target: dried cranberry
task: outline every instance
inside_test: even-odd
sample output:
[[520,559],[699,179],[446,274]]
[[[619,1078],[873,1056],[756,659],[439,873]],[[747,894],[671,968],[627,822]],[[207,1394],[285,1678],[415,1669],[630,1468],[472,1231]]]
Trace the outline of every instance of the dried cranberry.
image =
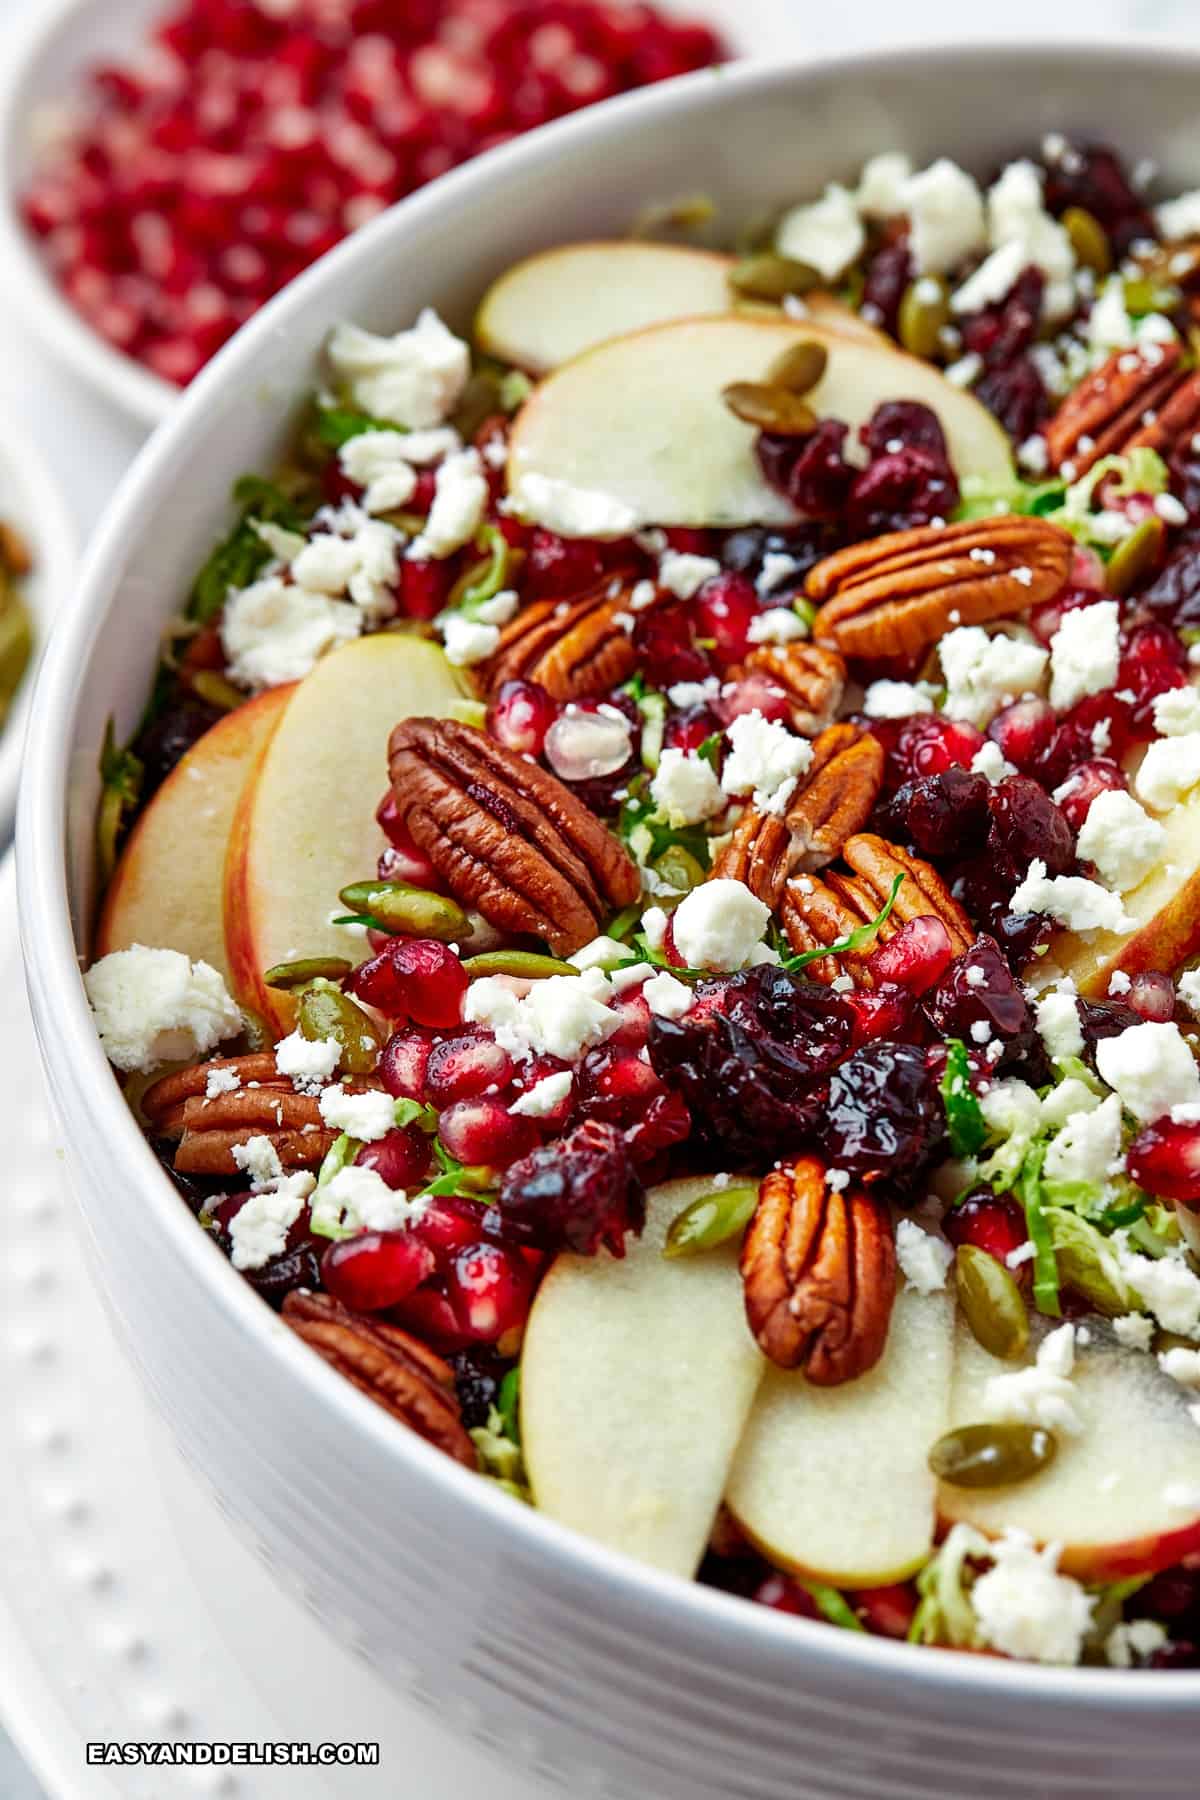
[[911,1044],[880,1042],[856,1051],[833,1071],[829,1081],[821,1125],[822,1144],[833,1164],[856,1175],[882,1175],[904,1187],[914,1181],[945,1132],[944,1116],[938,1089],[927,1068],[924,1051]]
[[1056,216],[1071,208],[1082,208],[1096,218],[1106,231],[1117,254],[1124,254],[1136,240],[1156,238],[1153,219],[1129,180],[1115,151],[1096,145],[1079,148],[1071,146],[1048,167],[1045,188],[1045,205]]
[[356,1165],[373,1169],[388,1186],[397,1190],[405,1190],[421,1184],[428,1173],[432,1160],[432,1150],[429,1136],[414,1126],[393,1129],[377,1141],[363,1145],[355,1157]]
[[1095,1045],[1103,1039],[1115,1036],[1142,1022],[1132,1008],[1121,1001],[1108,999],[1102,1000],[1081,999],[1077,1002],[1085,1045],[1085,1059],[1094,1067]]
[[603,1244],[617,1257],[624,1256],[626,1234],[640,1235],[645,1219],[644,1191],[625,1142],[615,1126],[589,1119],[559,1143],[536,1150],[506,1170],[498,1203],[486,1214],[485,1229],[490,1238],[550,1251],[567,1250],[584,1255],[595,1255]]
[[878,1587],[858,1589],[853,1596],[854,1608],[870,1632],[901,1641],[906,1640],[912,1626],[919,1599],[915,1583],[907,1582]]
[[1021,274],[1004,299],[965,319],[961,326],[964,349],[983,358],[990,372],[1010,370],[1036,340],[1040,329],[1045,278],[1039,269],[1029,265]]
[[488,731],[497,742],[518,754],[539,757],[542,753],[546,735],[558,716],[558,706],[541,684],[523,680],[511,680],[502,684],[488,711],[486,723]]
[[1156,617],[1168,623],[1178,631],[1200,627],[1200,546],[1189,544],[1177,550],[1169,559],[1155,580],[1140,596],[1139,604]]
[[912,278],[912,259],[906,235],[887,243],[871,257],[866,267],[861,312],[870,322],[883,327],[893,334],[897,334],[900,305]]
[[321,1275],[325,1288],[352,1311],[377,1312],[399,1303],[434,1274],[436,1266],[433,1251],[407,1231],[371,1231],[330,1245],[322,1258]]
[[142,800],[148,800],[171,772],[181,759],[221,716],[219,709],[179,691],[168,703],[140,732],[135,740],[134,749],[143,766]]
[[1044,954],[1054,934],[1054,922],[1045,915],[1037,913],[1015,913],[1000,911],[988,920],[1004,956],[1011,966],[1023,967],[1029,963],[1035,954]]
[[837,420],[825,419],[806,437],[786,437],[764,432],[756,439],[756,454],[765,479],[788,498],[802,515],[815,520],[832,520],[840,517],[856,473],[844,459],[843,448],[849,427]]
[[468,1430],[486,1427],[492,1409],[499,1404],[501,1385],[510,1365],[483,1347],[457,1353],[451,1360],[463,1424]]
[[969,1245],[983,1250],[1007,1266],[1007,1258],[1023,1246],[1029,1237],[1024,1210],[1012,1196],[994,1194],[989,1188],[981,1187],[971,1191],[961,1202],[948,1210],[942,1221],[942,1228],[949,1241],[956,1247]]
[[986,370],[974,389],[975,397],[993,413],[1015,441],[1020,442],[1035,434],[1050,412],[1050,402],[1042,377],[1031,357],[1022,355],[1005,365]]
[[1101,792],[1125,790],[1127,783],[1124,774],[1117,764],[1106,759],[1096,758],[1076,765],[1063,784],[1055,790],[1055,801],[1072,831],[1077,834],[1081,830],[1093,802]]
[[1200,1204],[1200,1125],[1174,1122],[1166,1117],[1142,1130],[1130,1146],[1127,1157],[1127,1167],[1130,1175],[1139,1187],[1158,1197],[1194,1206]]
[[691,605],[681,604],[677,606],[659,607],[638,614],[634,637],[634,646],[640,668],[647,682],[655,687],[666,688],[681,682],[702,682],[714,672],[707,654],[694,643]]
[[1164,1671],[1175,1669],[1193,1670],[1200,1668],[1200,1642],[1180,1639],[1161,1646],[1150,1655],[1147,1666],[1152,1669]]
[[1200,1627],[1200,1570],[1176,1567],[1158,1573],[1128,1601],[1128,1611],[1140,1617],[1152,1617],[1171,1624],[1186,1623],[1193,1618]]
[[625,1140],[634,1161],[641,1169],[674,1147],[687,1141],[692,1131],[692,1119],[687,1106],[678,1093],[663,1091],[654,1097],[639,1118],[625,1129]]
[[258,1269],[244,1272],[244,1278],[260,1297],[278,1311],[287,1294],[298,1289],[314,1289],[320,1284],[320,1252],[313,1240],[307,1239],[289,1247]]
[[907,447],[877,457],[867,468],[856,475],[844,504],[851,537],[860,538],[907,530],[939,518],[948,518],[959,502],[958,480],[925,450]]
[[960,1038],[969,1045],[1001,1040],[1005,1048],[1004,1061],[1029,1049],[1035,1037],[1030,1009],[995,941],[985,935],[955,960],[932,994],[926,998],[925,1007],[932,1024],[943,1036]]
[[995,836],[1018,872],[1023,875],[1033,859],[1042,859],[1050,876],[1065,874],[1074,861],[1074,837],[1063,813],[1036,782],[1025,776],[1012,775],[993,785],[988,796]]
[[[747,527],[729,534],[721,548],[721,561],[725,568],[748,577],[762,596],[773,599],[800,589],[809,570],[842,543],[842,534],[832,523],[812,521],[788,533],[772,532],[760,527]],[[768,563],[767,557],[784,560]]]
[[921,777],[903,784],[887,807],[887,816],[901,834],[926,855],[939,856],[964,854],[983,845],[990,825],[988,801],[989,785],[985,778],[955,765],[939,774]]
[[948,476],[953,474],[945,436],[938,416],[927,406],[916,401],[893,400],[881,403],[859,430],[859,438],[871,460],[895,453],[902,448],[917,449],[932,457]]

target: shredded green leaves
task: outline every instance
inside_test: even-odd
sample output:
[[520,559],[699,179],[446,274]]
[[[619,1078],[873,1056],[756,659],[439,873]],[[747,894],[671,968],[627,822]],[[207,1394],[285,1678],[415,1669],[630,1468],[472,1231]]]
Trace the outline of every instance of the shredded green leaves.
[[818,1582],[797,1578],[799,1583],[809,1595],[828,1622],[843,1629],[864,1632],[866,1628],[847,1602],[842,1593],[834,1587]]
[[302,532],[306,522],[293,500],[275,483],[254,475],[241,478],[233,489],[234,502],[241,508],[241,517],[231,533],[215,547],[197,577],[188,606],[188,618],[201,625],[210,624],[220,612],[231,589],[243,588],[251,584],[272,559],[272,551],[255,528],[256,523],[273,524],[290,531]]
[[313,431],[318,442],[324,447],[337,451],[357,436],[379,431],[397,432],[405,429],[392,422],[378,420],[353,408],[317,405],[314,412]]
[[948,1039],[945,1072],[940,1086],[952,1154],[960,1158],[974,1156],[986,1141],[987,1127],[981,1107],[971,1085],[968,1055],[964,1041],[957,1039]]
[[1035,1303],[1040,1311],[1051,1316],[1061,1316],[1060,1283],[1052,1227],[1046,1213],[1042,1184],[1042,1170],[1046,1146],[1040,1144],[1027,1158],[1017,1182],[1017,1192],[1024,1208],[1030,1241],[1034,1247],[1033,1272],[1033,1288]]
[[99,761],[99,771],[102,789],[97,815],[96,837],[98,872],[101,884],[106,885],[114,870],[121,837],[127,821],[136,809],[141,796],[144,777],[143,764],[130,748],[121,748],[116,742],[114,723],[111,717],[107,724]]

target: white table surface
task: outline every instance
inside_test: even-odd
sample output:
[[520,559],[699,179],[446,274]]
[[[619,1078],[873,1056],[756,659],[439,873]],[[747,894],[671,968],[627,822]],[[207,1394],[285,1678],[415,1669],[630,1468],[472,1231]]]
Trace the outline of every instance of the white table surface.
[[[1061,0],[1051,9],[1041,0],[1011,0],[979,10],[941,0],[910,0],[901,8],[891,0],[859,0],[837,7],[796,0],[797,7],[811,14],[811,48],[817,54],[865,43],[924,42],[932,46],[968,35],[993,37],[1051,35],[1061,40],[1077,30],[1086,35],[1117,32],[1184,39],[1200,35],[1200,7],[1195,0]],[[85,541],[145,436],[136,424],[119,416],[54,363],[13,314],[0,267],[0,405],[9,424],[25,427],[57,473]],[[37,1800],[38,1788],[0,1729],[0,1797],[4,1800]],[[0,57],[12,27],[47,0],[0,0]],[[0,1670],[0,1712],[3,1707],[3,1674]]]

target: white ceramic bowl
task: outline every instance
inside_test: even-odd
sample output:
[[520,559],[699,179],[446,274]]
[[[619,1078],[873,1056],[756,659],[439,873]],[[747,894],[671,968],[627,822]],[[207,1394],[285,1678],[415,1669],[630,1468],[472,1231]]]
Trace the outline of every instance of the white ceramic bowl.
[[[67,301],[47,270],[36,241],[24,224],[17,205],[31,168],[38,116],[46,105],[55,106],[78,92],[86,72],[98,63],[131,54],[145,41],[150,29],[169,9],[166,0],[23,0],[28,10],[0,64],[0,259],[10,291],[28,325],[64,363],[126,413],[150,427],[159,424],[179,402],[180,390],[104,340]],[[704,20],[723,33],[738,55],[765,58],[801,52],[805,39],[803,9],[787,0],[657,0],[663,10]]]
[[[141,708],[162,626],[222,522],[228,484],[241,470],[269,465],[336,318],[393,330],[431,300],[461,324],[488,279],[518,255],[562,239],[619,230],[642,201],[706,188],[733,222],[856,171],[869,152],[900,145],[922,160],[947,151],[982,172],[1052,128],[1105,137],[1160,162],[1174,187],[1200,182],[1195,106],[1200,56],[1143,49],[987,47],[696,77],[586,113],[444,179],[354,239],[272,305],[208,371],[138,462],[93,550],[81,599],[53,641],[38,689],[19,829],[21,904],[34,1010],[99,1279],[147,1384],[185,1451],[278,1570],[395,1684],[412,1688],[483,1742],[569,1781],[574,1792],[695,1800],[855,1796],[996,1800],[1007,1796],[1194,1796],[1200,1676],[1040,1669],[989,1658],[924,1652],[800,1622],[641,1569],[511,1502],[401,1430],[293,1338],[196,1228],[128,1116],[91,1028],[76,964],[86,941],[96,754],[109,712],[127,732]],[[323,1729],[320,1672],[312,1671],[313,1718]]]
[[[23,586],[24,597],[32,616],[35,658],[39,657],[48,639],[53,618],[69,592],[77,570],[78,544],[74,521],[50,471],[28,437],[8,423],[0,436],[0,518],[13,524],[29,544],[34,560],[33,572]],[[0,731],[0,849],[8,842],[14,824],[26,729],[34,688],[33,667],[28,670],[6,724]]]

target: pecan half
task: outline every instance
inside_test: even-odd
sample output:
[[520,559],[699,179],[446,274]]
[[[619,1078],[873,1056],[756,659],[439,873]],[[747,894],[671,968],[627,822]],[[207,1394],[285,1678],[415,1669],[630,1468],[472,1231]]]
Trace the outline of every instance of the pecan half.
[[877,1363],[885,1350],[898,1272],[889,1206],[860,1186],[830,1187],[824,1163],[813,1155],[770,1172],[761,1182],[758,1204],[743,1244],[740,1262],[748,1323],[765,1356],[782,1368],[801,1369],[814,1385],[835,1386],[863,1375]]
[[331,1296],[298,1290],[288,1294],[281,1309],[284,1322],[336,1370],[401,1423],[472,1471],[478,1467],[475,1449],[463,1424],[452,1369],[428,1348],[396,1326],[349,1311]]
[[750,651],[741,667],[742,672],[764,675],[783,691],[788,700],[792,728],[800,735],[814,737],[833,721],[840,706],[846,682],[846,667],[843,658],[835,651],[814,643],[799,642],[781,645],[760,645]]
[[714,859],[708,876],[709,880],[726,878],[738,880],[774,912],[783,896],[790,869],[791,834],[782,817],[750,807],[742,816],[729,839]]
[[807,579],[807,593],[821,606],[813,625],[814,639],[834,645],[844,656],[871,659],[915,657],[955,625],[969,625],[1020,614],[1058,591],[1068,575],[1073,541],[1067,533],[1041,519],[999,515],[940,527],[926,526],[887,535],[840,550],[813,567]]
[[[233,1175],[241,1172],[233,1151],[258,1135],[268,1138],[284,1169],[317,1168],[339,1134],[324,1125],[316,1096],[296,1092],[289,1078],[278,1074],[273,1053],[259,1053],[234,1059],[218,1059],[167,1075],[148,1087],[142,1099],[142,1110],[155,1137],[179,1139],[173,1163],[179,1173],[212,1176]],[[218,1068],[237,1071],[242,1085],[209,1098],[206,1091],[209,1074]],[[381,1085],[370,1077],[346,1081],[347,1092],[363,1092]]]
[[571,954],[596,935],[611,914],[635,901],[641,892],[639,872],[617,839],[561,781],[537,765],[501,747],[482,732],[449,720],[409,719],[393,730],[388,751],[393,792],[401,821],[433,863],[456,900],[476,909],[499,930],[543,938],[559,955]]
[[1102,456],[1125,453],[1139,443],[1150,443],[1156,448],[1168,441],[1165,425],[1157,443],[1143,434],[1155,428],[1179,387],[1194,388],[1194,381],[1180,373],[1182,346],[1175,342],[1116,352],[1096,371],[1079,384],[1065,399],[1043,432],[1051,464],[1057,470],[1069,463],[1073,479],[1083,476]]
[[[935,915],[946,927],[955,955],[963,953],[975,940],[968,917],[933,867],[902,848],[872,834],[858,834],[846,842],[842,854],[851,872],[826,869],[821,877],[801,876],[787,883],[780,909],[781,926],[793,952],[799,954],[831,946],[880,914],[898,874],[904,875],[891,912],[877,934],[875,944],[887,942],[910,918]],[[840,975],[849,975],[856,985],[870,990],[874,985],[868,962],[873,944],[862,953],[820,958],[804,968],[807,976],[828,986]]]
[[596,589],[569,601],[545,600],[526,606],[503,628],[497,651],[474,671],[482,692],[491,697],[506,680],[521,679],[537,682],[559,703],[608,693],[634,673],[637,659],[631,628],[631,585],[618,583],[615,595],[613,577]]

